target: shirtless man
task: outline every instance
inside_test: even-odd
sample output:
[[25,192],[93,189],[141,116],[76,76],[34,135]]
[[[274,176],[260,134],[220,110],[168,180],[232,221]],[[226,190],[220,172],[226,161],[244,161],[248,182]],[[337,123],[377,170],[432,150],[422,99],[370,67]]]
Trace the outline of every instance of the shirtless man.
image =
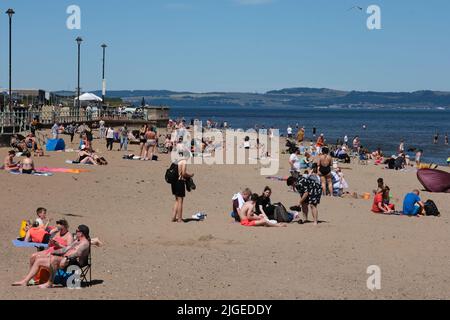
[[239,212],[240,219],[241,221],[241,225],[247,227],[262,227],[260,226],[269,227],[287,227],[287,224],[276,223],[272,223],[263,216],[259,216],[254,213],[255,209],[256,203],[259,197],[257,194],[253,194],[248,201],[247,201]]
[[33,161],[31,157],[31,154],[28,150],[24,155],[25,157],[26,158],[21,161],[21,170],[22,174],[28,174],[32,175],[35,170],[34,162]]
[[332,196],[333,194],[333,185],[332,180],[331,167],[333,163],[333,159],[332,158],[329,154],[329,150],[327,146],[322,149],[322,153],[320,156],[317,161],[318,168],[320,175],[323,193],[323,195],[327,195],[327,187],[328,185],[329,195]]
[[55,272],[59,269],[65,269],[69,266],[74,265],[81,268],[87,265],[90,251],[90,244],[89,227],[82,225],[78,227],[76,234],[78,239],[66,248],[54,251],[50,256],[38,257],[35,261],[30,271],[24,279],[13,284],[13,286],[28,286],[29,281],[36,275],[41,267],[49,269],[50,273],[49,281],[45,284],[40,286],[40,288],[51,288],[53,285],[53,277]]
[[4,170],[8,171],[12,171],[19,170],[19,165],[13,161],[16,154],[14,150],[12,150],[8,152],[8,156],[5,157],[4,162]]

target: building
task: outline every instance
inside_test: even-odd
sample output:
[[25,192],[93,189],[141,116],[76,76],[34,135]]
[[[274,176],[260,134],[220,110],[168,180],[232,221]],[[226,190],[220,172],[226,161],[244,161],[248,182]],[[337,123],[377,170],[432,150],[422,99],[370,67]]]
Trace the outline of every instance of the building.
[[146,120],[150,122],[151,123],[155,124],[159,127],[166,127],[170,117],[169,115],[170,109],[169,107],[161,106],[158,107],[154,106],[147,106],[143,107],[144,116],[144,120]]

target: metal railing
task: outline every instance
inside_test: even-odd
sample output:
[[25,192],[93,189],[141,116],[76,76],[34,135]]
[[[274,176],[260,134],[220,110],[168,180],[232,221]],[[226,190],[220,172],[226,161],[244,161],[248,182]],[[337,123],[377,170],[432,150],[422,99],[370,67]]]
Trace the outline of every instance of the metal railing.
[[68,110],[48,111],[26,111],[0,112],[0,134],[12,134],[29,131],[30,126],[34,119],[37,119],[40,125],[50,125],[55,123],[62,124],[90,122],[104,120],[121,120],[125,121],[136,120],[140,120],[144,121],[144,117],[140,115],[135,115],[128,113],[120,113],[116,111],[97,111],[88,113],[83,110],[73,109]]

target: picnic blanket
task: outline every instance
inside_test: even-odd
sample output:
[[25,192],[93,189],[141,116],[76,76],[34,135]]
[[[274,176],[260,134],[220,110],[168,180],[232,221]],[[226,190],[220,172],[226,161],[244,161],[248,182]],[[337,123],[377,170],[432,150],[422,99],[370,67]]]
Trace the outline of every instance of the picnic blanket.
[[78,174],[84,172],[90,172],[87,170],[79,169],[61,168],[53,168],[43,167],[41,168],[36,168],[36,170],[41,172],[56,173],[63,173]]
[[15,247],[22,248],[48,248],[48,244],[36,243],[28,242],[17,240],[13,240],[12,242]]
[[22,172],[18,171],[9,171],[10,174],[17,175],[26,175],[37,176],[41,176],[48,177],[53,176],[53,173],[49,172],[42,172],[38,171],[34,172],[31,174],[23,174]]

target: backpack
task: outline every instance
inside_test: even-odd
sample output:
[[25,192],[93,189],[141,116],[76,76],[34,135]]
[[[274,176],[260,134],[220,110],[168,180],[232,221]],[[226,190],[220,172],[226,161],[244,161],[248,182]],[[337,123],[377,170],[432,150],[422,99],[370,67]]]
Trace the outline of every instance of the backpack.
[[165,175],[165,179],[168,184],[172,184],[176,183],[179,177],[178,170],[178,164],[174,163],[173,162],[169,169],[168,168]]
[[274,204],[274,220],[275,220],[280,223],[288,223],[292,222],[292,218],[291,217],[284,206],[280,203],[276,204]]
[[433,200],[429,200],[425,202],[424,207],[425,205],[425,210],[426,216],[432,216],[439,217],[440,215],[440,213],[436,205]]

